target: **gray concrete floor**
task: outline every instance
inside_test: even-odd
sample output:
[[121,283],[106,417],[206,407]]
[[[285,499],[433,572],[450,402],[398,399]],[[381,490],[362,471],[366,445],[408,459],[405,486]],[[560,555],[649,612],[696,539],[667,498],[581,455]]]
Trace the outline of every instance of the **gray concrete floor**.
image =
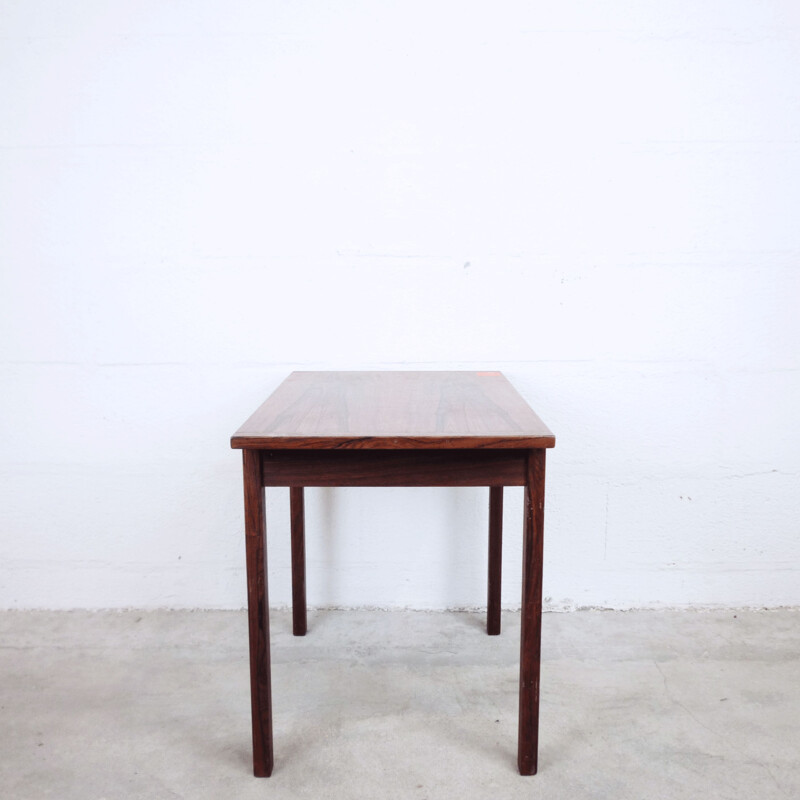
[[587,612],[545,615],[539,776],[520,778],[515,769],[519,614],[505,613],[502,637],[484,635],[482,614],[357,611],[310,611],[308,637],[294,639],[288,612],[272,612],[275,772],[268,780],[251,776],[246,616],[241,612],[5,612],[0,615],[0,798],[114,800],[125,798],[478,798],[659,798],[800,798],[800,609],[763,612]]

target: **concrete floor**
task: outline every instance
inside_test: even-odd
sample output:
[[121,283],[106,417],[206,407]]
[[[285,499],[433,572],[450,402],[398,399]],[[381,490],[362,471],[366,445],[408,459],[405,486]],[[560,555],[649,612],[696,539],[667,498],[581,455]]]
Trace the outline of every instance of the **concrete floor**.
[[246,616],[240,612],[5,612],[0,615],[0,797],[10,800],[158,798],[371,798],[614,798],[681,798],[800,798],[800,609],[763,612],[583,612],[545,615],[539,776],[522,778],[515,769],[519,615],[505,613],[502,637],[486,637],[481,614],[355,611],[310,611],[308,637],[295,640],[287,612],[272,612],[275,772],[268,780],[251,776]]

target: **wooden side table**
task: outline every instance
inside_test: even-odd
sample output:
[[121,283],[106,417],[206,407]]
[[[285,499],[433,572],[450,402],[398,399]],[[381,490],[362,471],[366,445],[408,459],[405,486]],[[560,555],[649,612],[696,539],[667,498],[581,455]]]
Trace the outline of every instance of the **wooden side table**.
[[306,634],[305,551],[303,489],[307,486],[490,486],[487,633],[500,633],[500,601],[503,486],[525,486],[518,753],[518,768],[524,776],[537,771],[542,581],[543,514],[545,483],[545,449],[555,446],[555,437],[500,372],[294,372],[264,402],[231,438],[231,447],[243,450],[243,463],[254,775],[270,776],[273,766],[270,650],[265,535],[266,524],[264,487],[290,487],[294,635]]

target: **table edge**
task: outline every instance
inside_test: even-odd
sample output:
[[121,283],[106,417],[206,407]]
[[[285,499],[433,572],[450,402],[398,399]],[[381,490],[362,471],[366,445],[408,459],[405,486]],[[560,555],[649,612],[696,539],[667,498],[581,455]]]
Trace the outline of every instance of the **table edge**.
[[260,436],[234,434],[231,438],[231,449],[287,449],[310,450],[345,449],[417,450],[434,449],[537,449],[556,447],[554,434],[508,436],[510,435],[450,436],[412,436],[406,435],[388,436]]

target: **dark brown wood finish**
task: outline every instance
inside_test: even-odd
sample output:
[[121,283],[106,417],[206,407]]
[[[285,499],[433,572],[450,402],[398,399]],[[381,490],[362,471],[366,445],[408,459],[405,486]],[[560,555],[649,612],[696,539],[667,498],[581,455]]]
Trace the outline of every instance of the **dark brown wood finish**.
[[290,449],[392,449],[513,448],[554,447],[555,437],[500,372],[410,372],[293,372],[231,438],[233,448]]
[[273,766],[270,642],[265,536],[266,532],[265,494],[261,472],[261,457],[257,451],[243,450],[243,461],[246,555],[247,575],[250,658],[252,735],[253,743],[253,766],[255,777],[266,777],[271,775]]
[[525,482],[526,468],[526,452],[521,450],[383,451],[379,450],[359,451],[303,451],[263,451],[263,478],[265,486],[458,486],[486,486],[493,483],[522,486]]
[[500,606],[503,486],[525,486],[518,765],[523,776],[537,772],[542,583],[542,554],[545,448],[553,447],[556,439],[500,372],[293,373],[231,438],[231,447],[243,449],[254,772],[257,776],[271,775],[273,765],[268,603],[266,562],[264,486],[290,486],[294,634],[306,634],[305,558],[303,486],[490,486],[487,633],[500,633]]
[[[487,634],[492,635],[499,635],[501,631],[501,589],[502,567],[502,533],[503,511],[503,486],[492,486],[490,490],[489,505],[489,537],[487,611]],[[525,461],[527,466],[527,457]]]
[[290,487],[291,538],[293,633],[296,636],[304,636],[307,631],[305,560],[304,498],[304,491],[302,487]]
[[518,767],[521,775],[534,775],[537,771],[541,636],[543,541],[544,496],[545,480],[545,450],[539,449],[529,451],[528,477],[525,488],[525,511],[523,541],[520,682],[518,747]]

